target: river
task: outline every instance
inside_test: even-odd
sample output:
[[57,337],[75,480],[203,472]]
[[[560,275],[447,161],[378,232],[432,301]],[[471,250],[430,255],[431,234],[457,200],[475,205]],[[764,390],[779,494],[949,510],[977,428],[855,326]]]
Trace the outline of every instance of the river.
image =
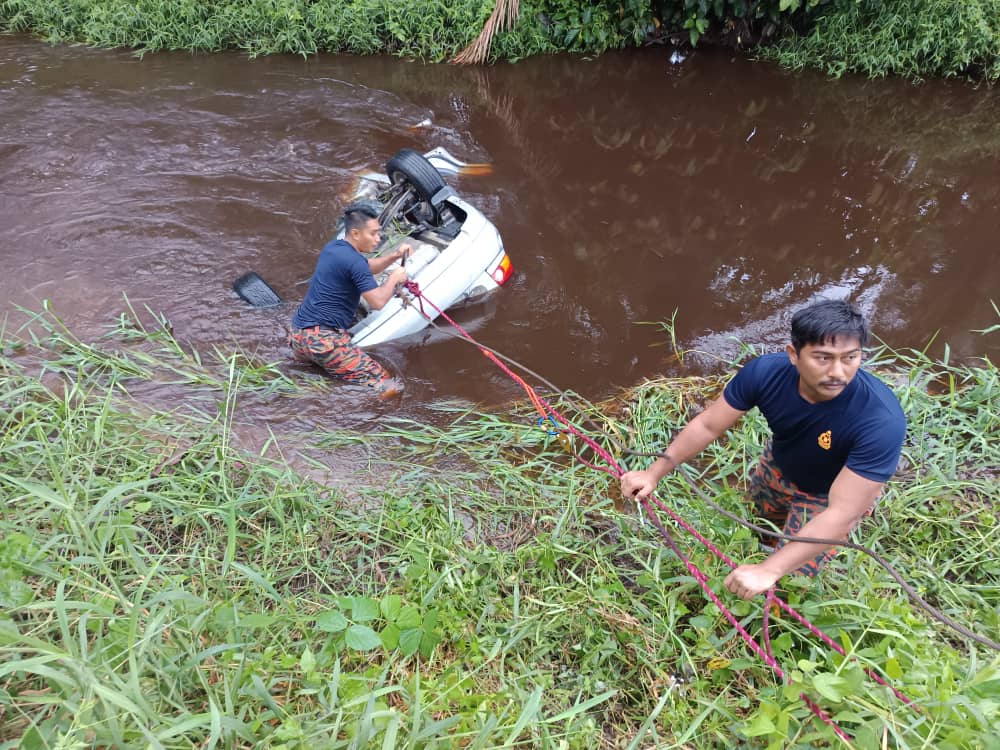
[[[380,169],[396,149],[444,146],[464,160],[493,164],[493,174],[457,178],[451,183],[498,226],[517,273],[489,304],[460,317],[482,341],[557,383],[594,400],[659,374],[700,374],[736,351],[736,340],[778,348],[784,343],[790,311],[820,296],[851,296],[871,318],[876,335],[895,347],[950,346],[953,357],[997,356],[998,340],[971,332],[998,323],[990,299],[1000,301],[1000,265],[996,261],[1000,211],[1000,101],[993,91],[955,81],[831,80],[816,72],[794,73],[708,49],[675,66],[661,47],[615,52],[594,59],[565,55],[479,68],[424,64],[390,57],[319,56],[246,58],[243,54],[133,53],[49,45],[23,35],[0,36],[0,309],[11,332],[46,301],[85,341],[100,338],[130,304],[167,316],[179,341],[200,352],[239,347],[270,361],[285,361],[282,328],[305,290],[318,250],[331,236],[343,198],[360,169]],[[430,407],[448,400],[499,408],[522,393],[474,348],[436,333],[375,348],[374,353],[407,380],[403,401],[385,407],[353,389],[334,388],[291,405],[281,397],[255,404],[251,421],[263,433],[368,428],[390,412],[423,420],[442,420]],[[275,311],[250,308],[232,292],[231,282],[249,269],[260,273],[289,303]],[[674,317],[677,343],[708,354],[676,362],[661,323]],[[319,378],[318,373],[287,367],[293,378]],[[165,389],[162,403],[180,395]]]

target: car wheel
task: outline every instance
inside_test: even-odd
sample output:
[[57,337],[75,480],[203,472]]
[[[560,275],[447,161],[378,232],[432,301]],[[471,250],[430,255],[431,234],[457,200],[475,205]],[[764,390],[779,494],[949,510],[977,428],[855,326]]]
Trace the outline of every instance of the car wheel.
[[440,174],[424,156],[410,149],[402,149],[389,159],[386,165],[386,172],[391,181],[396,184],[406,181],[413,187],[421,199],[428,202],[445,184]]

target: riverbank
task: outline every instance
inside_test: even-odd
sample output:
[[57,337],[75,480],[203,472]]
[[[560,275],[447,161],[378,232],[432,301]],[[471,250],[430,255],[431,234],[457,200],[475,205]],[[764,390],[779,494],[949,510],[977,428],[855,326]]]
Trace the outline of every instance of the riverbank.
[[[363,445],[377,481],[339,489],[308,480],[286,462],[252,456],[234,446],[232,424],[242,398],[312,399],[276,366],[233,351],[202,357],[174,341],[167,321],[149,328],[127,313],[106,340],[85,343],[44,313],[29,343],[2,336],[0,479],[5,502],[0,519],[0,704],[5,718],[0,742],[125,747],[489,747],[503,744],[536,747],[711,747],[746,737],[749,747],[836,746],[832,730],[815,719],[797,694],[804,690],[864,747],[991,747],[1000,699],[1000,659],[927,618],[872,559],[847,550],[816,586],[790,580],[786,598],[857,658],[845,662],[787,616],[772,623],[772,647],[794,685],[781,687],[634,509],[617,510],[611,479],[574,462],[525,407],[504,415],[457,411],[449,427],[387,422],[378,433],[316,433],[314,441],[328,450]],[[891,374],[911,422],[904,464],[863,534],[931,603],[984,636],[1000,632],[996,467],[1000,465],[1000,374],[989,360],[970,365],[930,360],[919,352],[882,351],[871,364]],[[585,406],[591,432],[612,451],[620,441],[640,450],[656,449],[721,383],[709,377],[647,382],[600,407]],[[753,416],[705,458],[702,486],[732,512],[746,514],[741,495],[746,467],[761,446],[763,423]],[[670,479],[661,496],[729,556],[744,560],[758,554],[749,532],[705,507],[686,484]],[[152,408],[135,395],[158,383],[181,384],[191,396],[175,409]],[[688,536],[680,539],[718,592],[725,570]],[[760,603],[722,599],[756,637],[761,633]],[[880,673],[920,707],[913,711],[863,676],[863,666]]]
[[1000,0],[931,0],[916,4],[900,0],[885,2],[846,0],[768,0],[752,3],[692,3],[687,0],[582,3],[572,0],[468,0],[428,6],[418,1],[340,0],[218,0],[196,3],[179,0],[78,0],[70,5],[56,0],[6,0],[0,4],[0,31],[27,31],[55,43],[80,43],[99,47],[133,48],[141,52],[164,50],[216,51],[235,48],[253,55],[337,53],[397,55],[432,61],[512,61],[535,55],[569,52],[593,55],[612,49],[653,43],[679,47],[683,55],[694,44],[719,44],[750,52],[793,68],[818,67],[835,76],[852,71],[872,77],[899,75],[912,78],[963,76],[992,81],[1000,77]]

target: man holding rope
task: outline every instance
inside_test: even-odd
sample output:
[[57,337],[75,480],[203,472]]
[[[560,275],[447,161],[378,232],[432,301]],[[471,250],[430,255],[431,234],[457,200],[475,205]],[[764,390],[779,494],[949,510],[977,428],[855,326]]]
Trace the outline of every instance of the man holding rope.
[[[860,369],[863,348],[869,339],[869,327],[860,312],[846,301],[822,300],[795,312],[791,325],[791,340],[784,352],[761,356],[746,363],[725,388],[722,396],[691,420],[649,469],[626,472],[620,479],[623,494],[643,498],[652,493],[661,479],[715,441],[753,407],[760,408],[773,434],[751,478],[749,495],[759,515],[790,536],[844,540],[874,506],[885,483],[896,470],[906,430],[906,420],[896,396],[880,379]],[[837,550],[824,544],[781,541],[762,563],[738,565],[725,579],[726,589],[743,598],[751,598],[771,588],[783,576],[793,571],[813,578]]]
[[364,258],[376,249],[382,239],[378,209],[369,203],[361,202],[346,207],[344,215],[345,238],[329,242],[321,252],[304,300],[292,318],[288,344],[297,359],[319,365],[335,378],[351,383],[371,387],[384,399],[398,394],[403,387],[393,379],[381,364],[352,343],[349,331],[362,296],[373,310],[379,310],[391,299],[399,285],[408,280],[404,268],[395,269],[381,286],[376,282],[374,275],[382,272],[392,263],[405,257],[412,247],[406,243],[392,253],[376,258]]

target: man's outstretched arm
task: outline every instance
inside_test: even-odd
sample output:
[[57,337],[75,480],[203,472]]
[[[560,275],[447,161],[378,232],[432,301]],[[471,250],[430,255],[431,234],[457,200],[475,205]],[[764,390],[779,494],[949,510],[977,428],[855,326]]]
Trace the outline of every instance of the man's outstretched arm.
[[746,412],[735,409],[727,403],[725,397],[721,396],[702,412],[692,419],[669,445],[665,452],[671,459],[658,458],[645,470],[627,472],[620,478],[622,493],[627,497],[645,498],[654,491],[660,480],[678,466],[694,457],[737,422]]
[[[797,533],[801,536],[844,541],[877,500],[884,483],[867,479],[845,467],[839,473],[830,490],[828,507],[808,521]],[[830,545],[799,542],[788,542],[760,564],[742,565],[733,570],[724,581],[728,590],[742,598],[751,598],[767,590],[786,574],[790,573],[828,549]]]
[[405,257],[413,251],[411,245],[407,243],[402,245],[393,252],[376,258],[369,258],[367,262],[370,270],[373,275],[377,275],[386,269],[391,264]]

